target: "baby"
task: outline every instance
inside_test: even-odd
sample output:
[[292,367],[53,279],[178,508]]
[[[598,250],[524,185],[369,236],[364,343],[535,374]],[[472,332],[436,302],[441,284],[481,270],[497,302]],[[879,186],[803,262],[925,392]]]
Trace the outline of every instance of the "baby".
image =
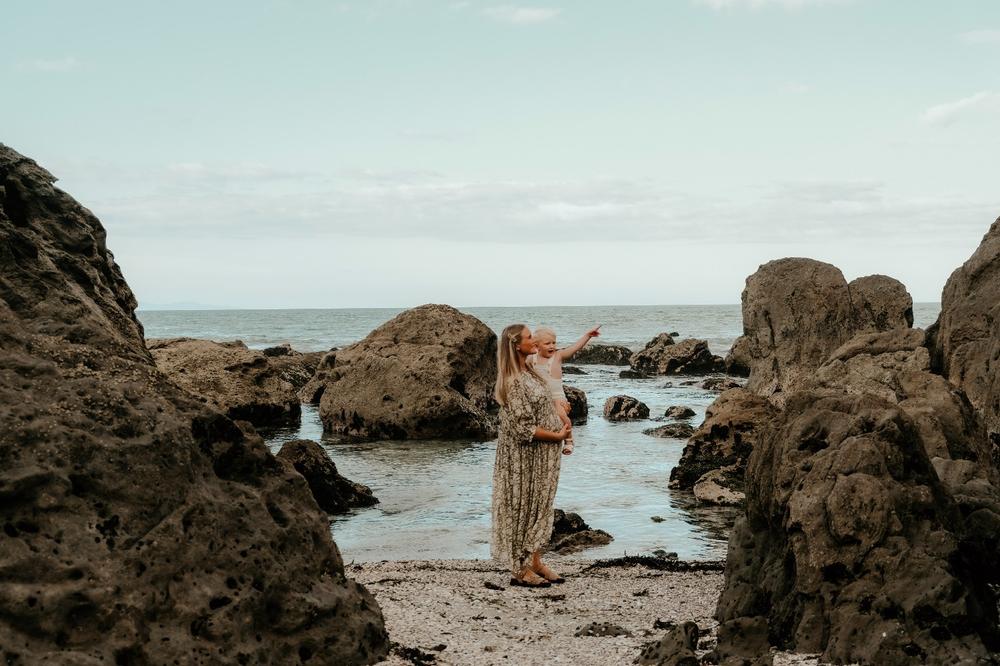
[[[591,338],[598,336],[600,325],[589,330],[574,344],[559,350],[556,345],[556,333],[549,327],[540,327],[535,330],[534,337],[537,344],[537,351],[533,359],[535,370],[545,378],[549,388],[557,414],[564,425],[570,426],[571,422],[568,416],[570,405],[566,398],[562,383],[562,362],[568,359],[585,346]],[[563,454],[568,455],[572,453],[574,446],[574,442],[571,436],[564,441]]]

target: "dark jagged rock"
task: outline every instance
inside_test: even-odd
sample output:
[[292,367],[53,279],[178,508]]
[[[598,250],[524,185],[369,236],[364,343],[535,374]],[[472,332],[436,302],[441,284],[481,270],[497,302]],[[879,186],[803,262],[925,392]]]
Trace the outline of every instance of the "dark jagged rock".
[[279,423],[297,418],[300,413],[300,403],[294,386],[284,378],[282,369],[261,351],[248,349],[241,341],[223,342],[186,338],[150,339],[145,342],[158,368],[179,385],[189,391],[213,409],[223,412],[231,418],[246,420],[257,426]]
[[353,482],[340,475],[334,462],[319,444],[311,440],[292,440],[283,444],[276,458],[280,461],[288,463],[305,478],[313,495],[321,509],[331,514],[343,513],[352,508],[371,506],[378,503],[370,488],[362,484]]
[[564,385],[564,390],[567,400],[571,406],[568,415],[571,421],[575,425],[579,425],[587,422],[589,409],[586,395],[584,391],[575,387]]
[[649,644],[644,648],[635,663],[644,666],[699,666],[700,662],[695,653],[698,645],[699,629],[696,623],[691,621],[686,621],[670,629],[660,641]]
[[588,364],[622,366],[629,365],[629,359],[633,352],[628,347],[616,345],[589,344],[575,354],[571,359],[573,363],[581,365]]
[[695,430],[690,424],[684,423],[672,423],[661,426],[643,430],[643,434],[655,437],[664,438],[686,439],[692,435]]
[[855,318],[854,333],[869,332],[882,332],[897,329],[905,329],[913,327],[913,315],[912,298],[903,284],[894,278],[877,274],[858,278],[850,282],[848,286]]
[[567,513],[559,509],[555,509],[552,535],[546,549],[550,551],[566,554],[597,546],[605,545],[613,541],[613,537],[605,531],[592,529],[577,513]]
[[751,359],[749,351],[749,343],[746,336],[740,336],[733,344],[725,358],[724,364],[726,374],[743,377],[749,377],[751,364]]
[[577,367],[568,365],[562,367],[562,371],[564,375],[587,375],[587,372]]
[[269,358],[270,365],[278,370],[281,378],[290,384],[297,393],[314,377],[320,362],[327,352],[311,352],[301,353],[291,349],[286,353]]
[[741,388],[743,384],[728,377],[710,377],[700,383],[700,388],[706,390],[720,393],[727,390],[735,388]]
[[664,416],[668,418],[679,419],[687,419],[692,417],[695,415],[695,411],[687,406],[678,405],[669,407],[665,410]]
[[633,634],[621,626],[605,622],[593,622],[577,628],[574,637],[631,637]]
[[644,349],[632,355],[630,362],[633,370],[650,375],[679,374],[698,374],[723,371],[724,367],[724,360],[710,353],[706,340],[685,339],[675,343],[672,337],[666,334],[661,334],[648,343]]
[[335,348],[320,355],[312,376],[307,381],[298,391],[298,395],[302,403],[311,404],[318,404],[326,387],[327,382],[333,374],[336,361],[337,349]]
[[0,145],[0,420],[0,524],[4,525],[0,562],[0,647],[26,664],[278,663],[294,655],[311,655],[310,664],[356,664],[377,662],[387,655],[388,643],[377,602],[363,587],[347,579],[326,520],[301,476],[277,462],[259,437],[245,435],[228,417],[214,411],[169,380],[153,363],[134,312],[136,301],[106,245],[104,228],[90,212],[52,185],[55,179],[32,161]]
[[496,335],[482,322],[447,305],[424,305],[404,312],[376,329],[360,342],[337,351],[330,368],[325,368],[326,356],[319,371],[325,374],[319,409],[325,432],[351,439],[493,439],[496,435],[493,392],[496,375]]
[[739,618],[725,622],[719,625],[717,638],[718,646],[703,657],[709,663],[715,663],[721,666],[772,666],[773,658],[770,652],[771,647],[768,637],[768,626],[763,617]]
[[610,396],[606,401],[603,410],[604,418],[611,421],[617,421],[641,419],[645,419],[649,417],[649,407],[635,398],[625,395]]
[[624,370],[619,372],[619,378],[628,379],[647,379],[652,376],[642,372],[629,369],[630,370]]

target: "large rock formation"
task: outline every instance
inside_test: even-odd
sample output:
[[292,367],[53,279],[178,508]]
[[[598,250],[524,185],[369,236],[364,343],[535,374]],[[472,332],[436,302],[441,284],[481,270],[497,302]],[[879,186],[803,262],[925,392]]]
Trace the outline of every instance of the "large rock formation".
[[314,392],[321,394],[319,412],[326,432],[354,439],[492,439],[496,434],[493,392],[496,375],[496,335],[482,322],[447,305],[424,305],[404,312],[376,329],[360,342],[337,351],[331,361],[333,367],[327,367],[327,356],[318,370],[326,375],[324,386]]
[[884,275],[877,274],[857,278],[848,284],[854,316],[854,332],[882,332],[902,328],[910,328],[913,324],[913,309],[912,298],[903,284],[894,278]]
[[952,383],[964,391],[973,405],[980,410],[996,446],[1000,446],[1000,218],[993,223],[970,259],[952,273],[942,293],[942,308],[938,320],[930,329],[934,367]]
[[592,344],[586,346],[571,357],[572,363],[579,364],[591,364],[621,366],[625,366],[629,365],[629,359],[633,352],[627,347],[619,345]]
[[711,353],[705,340],[685,339],[675,343],[670,335],[664,333],[651,340],[644,349],[632,355],[630,363],[634,371],[649,375],[662,374],[697,374],[723,371],[725,364],[724,359]]
[[727,374],[737,376],[748,377],[750,373],[750,368],[752,364],[751,359],[748,340],[745,336],[741,336],[734,341],[724,360],[724,369]]
[[284,377],[288,369],[286,360],[282,367],[275,360],[282,357],[270,356],[259,350],[249,350],[242,341],[222,342],[188,338],[148,339],[146,344],[158,368],[179,385],[192,393],[214,410],[227,414],[230,418],[250,421],[256,426],[272,424],[296,418],[300,415],[300,402],[296,394],[296,387]]
[[91,213],[53,186],[54,177],[10,148],[0,146],[0,419],[0,523],[4,528],[0,558],[0,640],[6,659],[26,664],[279,663],[295,657],[318,664],[370,664],[387,655],[388,643],[378,605],[364,588],[347,579],[325,519],[301,476],[277,462],[259,438],[250,436],[170,381],[153,363],[134,313],[136,302],[105,242],[105,230]]
[[352,508],[371,506],[378,503],[370,488],[362,484],[354,482],[340,475],[334,462],[316,441],[299,439],[285,442],[276,456],[277,459],[290,465],[305,479],[320,508],[331,514],[343,513]]

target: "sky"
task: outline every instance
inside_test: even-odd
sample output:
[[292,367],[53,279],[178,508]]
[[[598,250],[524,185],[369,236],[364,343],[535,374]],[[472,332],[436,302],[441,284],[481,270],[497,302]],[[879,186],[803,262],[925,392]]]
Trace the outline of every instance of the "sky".
[[470,306],[738,303],[747,276],[772,258],[806,256],[835,264],[849,279],[873,273],[891,274],[906,284],[916,302],[937,301],[948,275],[970,255],[1000,210],[1000,3],[995,0],[580,0],[532,4],[439,0],[111,1],[36,0],[6,5],[0,25],[0,140],[51,170],[62,188],[94,212],[108,229],[108,243],[142,307],[406,307],[431,301]]

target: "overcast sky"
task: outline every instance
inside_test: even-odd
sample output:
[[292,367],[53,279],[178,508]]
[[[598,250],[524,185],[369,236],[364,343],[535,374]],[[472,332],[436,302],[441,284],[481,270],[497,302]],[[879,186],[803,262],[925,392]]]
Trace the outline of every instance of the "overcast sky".
[[994,0],[657,0],[545,2],[538,5],[418,0],[178,2],[33,0],[5,5],[0,28],[0,140],[38,161],[58,177],[63,188],[96,213],[108,229],[109,244],[142,306],[195,304],[252,307],[401,307],[434,301],[462,306],[523,305],[737,303],[747,275],[768,259],[804,255],[837,264],[848,278],[882,272],[902,279],[917,301],[937,301],[948,274],[968,257],[1000,210],[1000,3]]

